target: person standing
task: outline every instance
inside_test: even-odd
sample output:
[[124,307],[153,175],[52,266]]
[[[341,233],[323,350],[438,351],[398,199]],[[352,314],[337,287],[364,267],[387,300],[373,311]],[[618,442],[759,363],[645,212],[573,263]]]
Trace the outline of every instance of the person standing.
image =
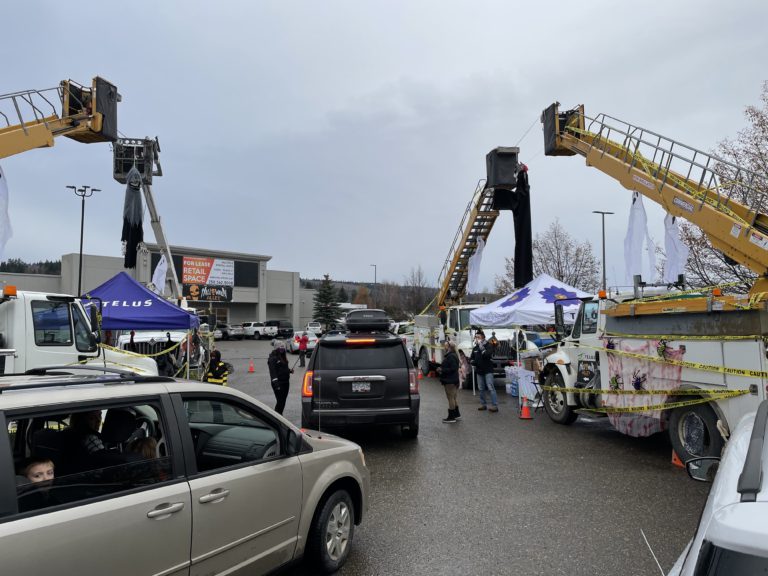
[[219,350],[214,350],[211,354],[211,359],[206,377],[206,382],[226,386],[228,378],[228,369],[225,363],[221,362],[221,354]]
[[442,420],[445,423],[454,423],[461,419],[457,401],[460,362],[456,350],[455,344],[449,340],[443,342],[444,352],[443,359],[440,369],[440,382],[443,384],[449,407],[448,412],[448,416]]
[[[475,343],[471,355],[471,362],[475,369],[481,405],[477,410],[488,410],[491,412],[498,412],[497,396],[494,383],[494,378],[492,358],[492,346],[486,341],[484,331],[478,330],[475,335]],[[490,393],[491,407],[487,406],[485,391],[487,389]]]
[[305,364],[305,359],[307,351],[309,339],[306,330],[300,338],[299,343],[299,366],[304,368]]
[[285,342],[279,341],[275,344],[275,348],[270,354],[268,360],[268,364],[273,391],[276,399],[275,411],[282,414],[284,409],[289,389],[290,374],[294,372],[288,365],[286,354]]

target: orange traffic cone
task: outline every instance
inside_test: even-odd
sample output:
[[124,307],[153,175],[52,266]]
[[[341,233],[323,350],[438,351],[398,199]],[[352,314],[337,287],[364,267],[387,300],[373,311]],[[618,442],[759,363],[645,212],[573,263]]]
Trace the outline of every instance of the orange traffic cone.
[[533,419],[528,404],[527,398],[524,396],[522,396],[522,401],[521,410],[519,416],[520,419]]
[[685,466],[676,453],[674,449],[672,451],[672,458],[671,463],[675,466],[681,468],[685,468]]
[[255,369],[253,359],[251,359],[249,363],[248,372],[249,373],[254,373],[255,371]]

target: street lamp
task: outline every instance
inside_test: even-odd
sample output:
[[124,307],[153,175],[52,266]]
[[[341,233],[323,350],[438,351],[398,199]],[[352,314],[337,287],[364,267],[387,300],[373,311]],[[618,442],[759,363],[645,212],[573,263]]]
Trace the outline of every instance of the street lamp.
[[606,289],[606,263],[605,240],[605,215],[610,215],[614,214],[613,212],[596,210],[592,213],[600,214],[602,221],[602,290],[605,291]]
[[77,196],[81,197],[81,219],[80,240],[79,257],[78,264],[79,268],[78,273],[78,281],[77,296],[81,295],[82,269],[84,222],[85,199],[91,196],[96,192],[100,192],[101,190],[85,185],[80,188],[73,186],[66,186],[66,188],[73,190]]
[[[373,293],[375,294],[377,283],[377,265],[375,264],[370,264],[374,269],[374,278]],[[373,302],[374,306],[376,305],[376,301],[375,297],[372,297]]]

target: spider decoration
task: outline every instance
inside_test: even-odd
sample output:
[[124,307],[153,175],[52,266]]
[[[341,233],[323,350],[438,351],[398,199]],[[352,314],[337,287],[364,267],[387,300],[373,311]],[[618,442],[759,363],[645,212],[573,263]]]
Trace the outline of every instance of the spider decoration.
[[611,377],[609,383],[610,389],[615,391],[623,389],[623,379],[620,374],[616,374]]
[[638,369],[633,372],[632,377],[632,385],[635,390],[644,390],[646,389],[644,385],[647,380],[647,374],[640,374],[640,369]]
[[663,339],[658,341],[656,348],[657,353],[660,358],[666,359],[667,355],[668,347],[668,341]]

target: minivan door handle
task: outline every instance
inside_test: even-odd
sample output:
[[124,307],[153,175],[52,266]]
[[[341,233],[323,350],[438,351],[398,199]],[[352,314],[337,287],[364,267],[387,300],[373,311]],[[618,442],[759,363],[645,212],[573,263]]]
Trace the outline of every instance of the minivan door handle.
[[171,515],[180,511],[184,508],[184,502],[178,502],[176,503],[164,503],[159,505],[147,513],[147,518],[161,520],[170,517]]
[[216,503],[224,500],[230,494],[230,490],[226,489],[221,489],[219,488],[214,490],[208,494],[200,497],[199,500],[200,503]]

